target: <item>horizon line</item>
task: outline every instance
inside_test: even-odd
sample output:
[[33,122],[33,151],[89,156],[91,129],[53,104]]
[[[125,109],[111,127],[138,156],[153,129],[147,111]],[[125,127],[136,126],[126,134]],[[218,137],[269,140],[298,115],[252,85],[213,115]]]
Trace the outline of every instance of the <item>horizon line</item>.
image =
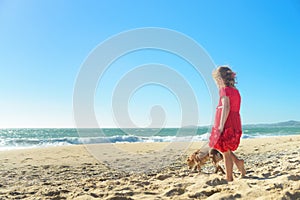
[[[173,128],[184,128],[205,127],[209,127],[213,125],[187,125],[189,126],[184,126],[178,127],[174,126],[166,127],[0,127],[0,129],[154,129]],[[289,122],[293,122],[300,123],[300,121],[298,120],[285,120],[287,121],[271,122],[264,122],[252,123],[248,123],[242,124],[242,126],[253,125],[262,125],[284,123]]]

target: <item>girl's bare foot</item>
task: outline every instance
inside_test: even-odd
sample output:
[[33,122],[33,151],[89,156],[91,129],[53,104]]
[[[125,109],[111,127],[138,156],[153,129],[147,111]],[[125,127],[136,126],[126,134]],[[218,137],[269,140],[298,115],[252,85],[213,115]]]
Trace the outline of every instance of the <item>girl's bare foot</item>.
[[241,177],[244,177],[246,175],[246,171],[244,167],[244,160],[238,160],[237,165],[237,167],[241,174]]

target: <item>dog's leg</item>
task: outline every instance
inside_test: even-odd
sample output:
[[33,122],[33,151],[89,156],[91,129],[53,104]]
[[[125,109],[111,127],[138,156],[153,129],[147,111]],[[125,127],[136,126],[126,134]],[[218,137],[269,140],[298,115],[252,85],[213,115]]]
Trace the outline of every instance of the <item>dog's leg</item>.
[[201,171],[201,165],[199,164],[197,164],[197,169],[200,174]]
[[194,166],[192,169],[194,173],[197,169],[198,168],[197,165],[194,165]]
[[218,170],[216,171],[221,171],[223,175],[224,173],[225,175],[225,173],[223,169],[219,164],[217,168]]
[[220,167],[215,165],[215,173],[218,173],[219,169],[219,168]]
[[212,164],[214,165],[215,169],[215,173],[217,173],[219,171],[217,163],[214,155],[211,156]]
[[212,160],[213,164],[215,167],[215,173],[218,173],[220,171],[223,173],[221,174],[225,174],[225,173],[223,169],[219,164],[219,161],[221,161],[213,157]]

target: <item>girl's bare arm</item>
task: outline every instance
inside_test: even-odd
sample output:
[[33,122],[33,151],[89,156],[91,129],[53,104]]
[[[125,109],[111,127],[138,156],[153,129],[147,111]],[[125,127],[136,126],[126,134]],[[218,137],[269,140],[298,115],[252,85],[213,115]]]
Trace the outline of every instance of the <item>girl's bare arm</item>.
[[229,97],[225,96],[224,95],[221,99],[222,105],[223,106],[221,114],[219,129],[219,130],[222,134],[224,127],[225,123],[229,114],[230,108],[230,102]]

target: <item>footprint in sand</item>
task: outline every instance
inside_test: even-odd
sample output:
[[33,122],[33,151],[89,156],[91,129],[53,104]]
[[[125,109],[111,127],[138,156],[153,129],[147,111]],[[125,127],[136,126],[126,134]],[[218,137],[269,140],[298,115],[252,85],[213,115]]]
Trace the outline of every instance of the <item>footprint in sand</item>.
[[300,161],[297,159],[296,159],[292,158],[294,159],[289,159],[288,162],[291,163],[298,163],[296,164],[300,163]]
[[289,179],[287,180],[298,181],[300,180],[300,175],[291,175],[287,177]]
[[210,180],[205,183],[210,186],[215,186],[229,183],[226,181],[228,180],[217,178],[212,179],[214,180]]
[[25,158],[25,159],[20,162],[23,163],[27,161],[32,160],[32,158],[28,157],[29,158]]
[[294,199],[292,200],[296,199],[294,200],[299,199],[300,199],[300,192],[298,192],[298,191],[293,193],[293,191],[289,192],[291,191],[287,191],[284,195],[282,199]]
[[168,174],[160,174],[156,176],[156,179],[163,181],[164,180],[172,176]]
[[144,194],[147,195],[158,195],[158,193],[149,191],[144,191]]
[[169,197],[174,196],[181,195],[186,192],[185,191],[183,188],[172,188],[172,189],[165,193],[165,196]]
[[271,175],[271,173],[269,172],[267,173],[262,173],[262,176],[265,178],[269,178]]
[[111,196],[113,197],[108,197],[107,200],[134,200],[132,198],[123,196]]
[[191,198],[195,198],[199,199],[206,198],[213,195],[213,194],[221,192],[221,189],[219,189],[213,188],[215,189],[210,189],[204,190],[200,192],[198,192],[194,194],[189,194],[188,197]]

